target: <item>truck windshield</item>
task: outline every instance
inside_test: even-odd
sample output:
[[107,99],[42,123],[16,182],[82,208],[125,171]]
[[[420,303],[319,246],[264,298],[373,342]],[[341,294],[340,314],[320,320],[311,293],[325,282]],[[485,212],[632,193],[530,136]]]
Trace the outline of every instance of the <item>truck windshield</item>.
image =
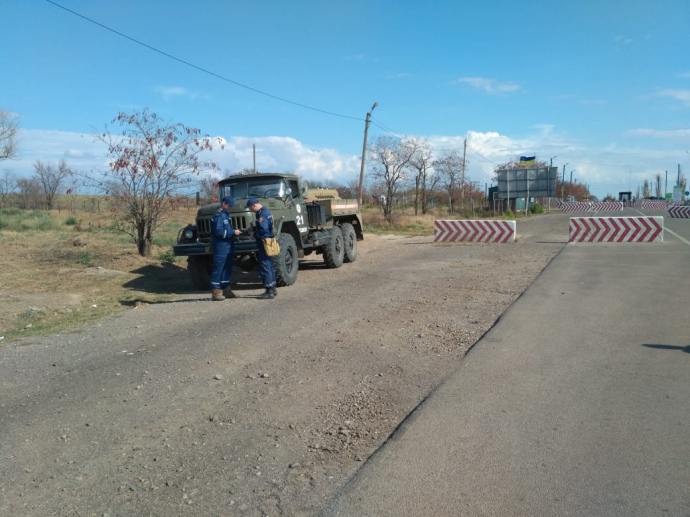
[[220,187],[220,198],[228,196],[238,199],[248,199],[253,197],[262,198],[281,198],[285,197],[286,187],[285,183],[282,179],[270,178],[263,179],[254,177],[235,181],[230,183],[224,184]]

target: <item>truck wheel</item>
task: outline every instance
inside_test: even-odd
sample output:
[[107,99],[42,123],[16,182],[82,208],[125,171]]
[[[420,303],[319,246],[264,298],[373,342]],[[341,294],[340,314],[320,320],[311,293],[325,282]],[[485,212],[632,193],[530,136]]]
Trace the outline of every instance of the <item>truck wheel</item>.
[[344,244],[344,262],[354,262],[357,257],[357,239],[355,231],[353,226],[349,223],[343,223],[341,226]]
[[210,276],[209,261],[207,256],[189,256],[187,262],[187,266],[190,276],[192,288],[196,290],[201,290],[205,291],[210,289]]
[[330,268],[338,268],[343,264],[344,256],[344,244],[342,231],[339,226],[334,226],[330,231],[330,240],[323,248],[323,256],[325,264]]
[[297,277],[299,266],[299,262],[297,249],[293,236],[287,233],[283,233],[277,238],[280,248],[280,253],[274,257],[274,261],[276,273],[276,282],[278,286],[286,286],[294,284]]

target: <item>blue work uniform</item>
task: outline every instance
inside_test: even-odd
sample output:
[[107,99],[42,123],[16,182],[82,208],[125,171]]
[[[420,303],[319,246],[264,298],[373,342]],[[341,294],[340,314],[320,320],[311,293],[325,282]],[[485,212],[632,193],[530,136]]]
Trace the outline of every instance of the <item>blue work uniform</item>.
[[257,242],[259,266],[260,266],[260,274],[263,285],[266,289],[276,287],[276,280],[275,267],[273,258],[266,255],[263,244],[263,239],[269,237],[274,237],[273,230],[273,217],[271,213],[267,208],[263,207],[255,214],[256,222],[254,235]]
[[211,222],[211,241],[213,257],[213,268],[210,283],[212,289],[225,289],[230,285],[234,263],[234,230],[228,212],[221,208],[213,215]]

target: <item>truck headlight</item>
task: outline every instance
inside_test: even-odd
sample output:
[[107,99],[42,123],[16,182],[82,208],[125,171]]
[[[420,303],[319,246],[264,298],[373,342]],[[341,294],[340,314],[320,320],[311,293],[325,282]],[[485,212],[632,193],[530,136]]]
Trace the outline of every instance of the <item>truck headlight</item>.
[[195,229],[191,227],[189,227],[184,230],[184,236],[187,240],[191,240],[194,238],[195,234]]

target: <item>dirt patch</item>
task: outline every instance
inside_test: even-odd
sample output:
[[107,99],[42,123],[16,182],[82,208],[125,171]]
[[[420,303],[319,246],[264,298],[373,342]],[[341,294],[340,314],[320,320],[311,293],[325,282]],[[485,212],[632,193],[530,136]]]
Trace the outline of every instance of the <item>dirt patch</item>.
[[[365,237],[357,262],[327,271],[317,256],[303,262],[296,285],[280,289],[276,300],[258,300],[261,288],[252,274],[241,277],[236,290],[239,298],[218,303],[208,301],[208,294],[181,291],[165,300],[146,304],[76,333],[22,340],[0,348],[0,432],[3,438],[0,460],[0,513],[10,515],[247,515],[252,516],[311,515],[394,431],[400,422],[458,366],[467,351],[542,270],[567,241],[567,217],[545,215],[523,222],[523,238],[511,245],[438,245],[430,238]],[[171,292],[165,281],[158,282],[157,292]]]

